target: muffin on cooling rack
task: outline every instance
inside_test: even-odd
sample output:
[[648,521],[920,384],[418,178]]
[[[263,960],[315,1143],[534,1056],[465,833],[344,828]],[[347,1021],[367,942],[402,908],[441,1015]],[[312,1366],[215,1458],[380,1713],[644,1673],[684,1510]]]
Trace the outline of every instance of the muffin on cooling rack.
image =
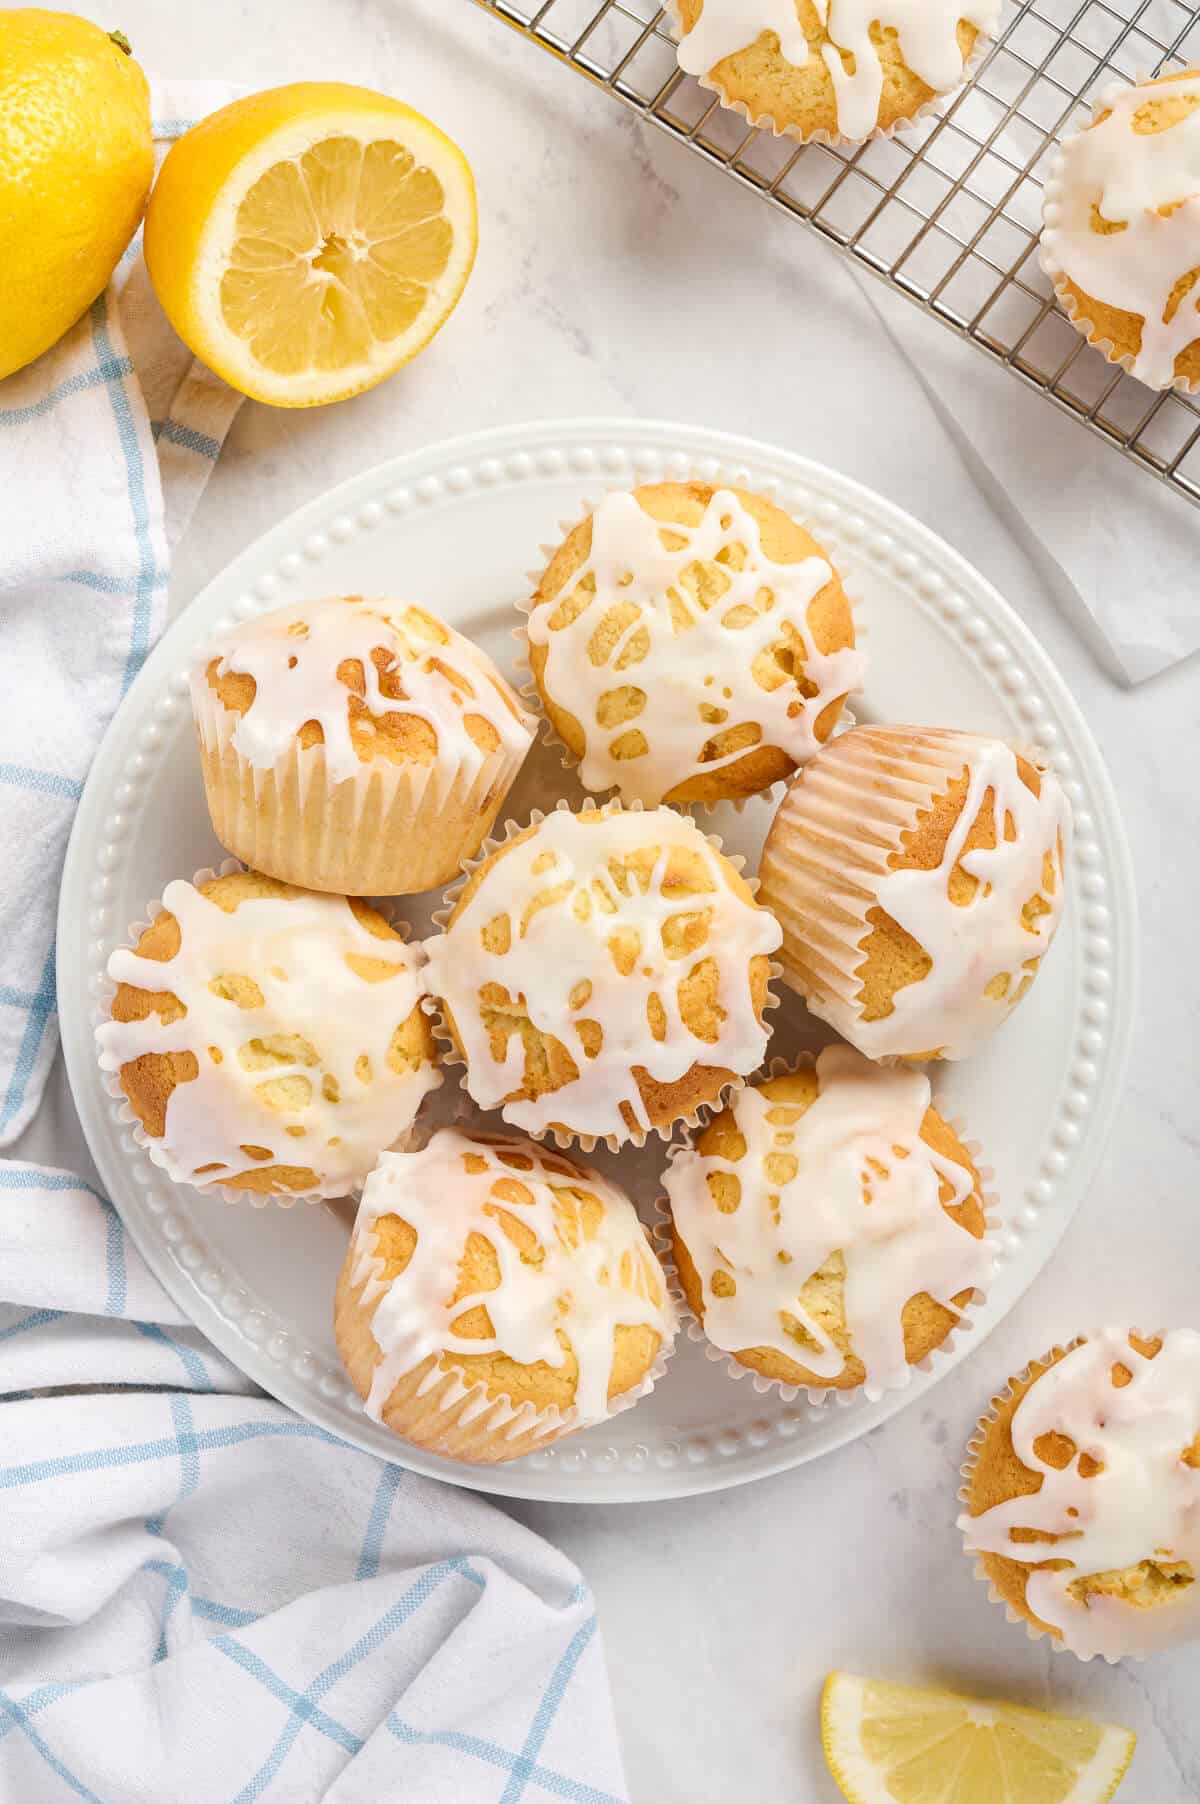
[[420,1152],[385,1154],[367,1183],[335,1298],[335,1331],[339,1352],[368,1413],[407,1441],[459,1460],[497,1462],[514,1458],[628,1406],[651,1389],[673,1341],[675,1322],[665,1278],[629,1198],[602,1175],[532,1141],[444,1129]]
[[258,870],[303,887],[354,895],[409,894],[435,887],[452,877],[481,844],[532,743],[533,724],[494,665],[476,646],[426,610],[400,602],[342,595],[276,610],[217,634],[195,657],[191,686],[207,799],[215,833],[225,848]]
[[480,1107],[500,1107],[506,1120],[533,1133],[637,1144],[715,1100],[726,1085],[757,1067],[765,1051],[770,956],[779,944],[779,926],[755,898],[734,864],[690,820],[667,809],[626,811],[592,806],[575,815],[563,807],[511,836],[484,859],[455,897],[443,932],[425,943],[427,988],[441,1001],[445,1026],[466,1066],[464,1086]]
[[1003,741],[950,730],[859,726],[830,744],[793,779],[769,831],[760,866],[761,896],[783,926],[782,963],[785,977],[814,1011],[870,1058],[957,1059],[972,1053],[1028,992],[1062,915],[1070,805],[1055,776]]
[[1090,123],[1063,143],[1045,187],[1040,257],[1069,319],[1088,340],[1152,389],[1200,387],[1200,320],[1196,274],[1200,266],[1200,70],[1184,70],[1131,86],[1118,83],[1106,89]]
[[749,119],[805,141],[815,137],[859,141],[912,120],[936,98],[960,87],[976,43],[995,34],[1001,13],[1000,0],[922,0],[917,7],[900,0],[837,0],[820,8],[813,0],[669,0],[679,36],[679,65]]
[[968,1150],[933,1106],[927,1076],[900,1066],[883,1069],[842,1044],[741,1091],[670,1165],[665,1181],[670,1207],[673,1257],[686,1300],[711,1343],[764,1378],[820,1391],[864,1389],[869,1397],[906,1382],[911,1368],[944,1343],[991,1271],[980,1176]]
[[1012,1617],[1082,1658],[1135,1656],[1200,1636],[1200,1333],[1184,1329],[1150,1337],[1111,1328],[1055,1349],[1015,1377],[984,1414],[970,1446],[961,1496],[966,1509],[959,1519],[967,1551],[980,1556],[979,1570]]
[[237,871],[196,883],[174,881],[164,891],[162,912],[140,932],[135,946],[113,952],[107,969],[116,986],[108,1020],[97,1029],[101,1064],[129,1105],[139,1145],[176,1182],[278,1198],[335,1196],[361,1186],[381,1150],[403,1142],[424,1096],[440,1082],[431,1030],[420,1005],[421,990],[412,953],[380,913],[358,901],[296,890],[254,872]]
[[743,798],[787,776],[830,738],[849,692],[861,686],[863,666],[849,603],[835,569],[810,534],[784,511],[758,494],[696,482],[663,482],[609,495],[572,531],[550,561],[533,598],[527,624],[533,678],[555,731],[581,767],[581,779],[591,793],[615,789],[625,801],[688,803]]

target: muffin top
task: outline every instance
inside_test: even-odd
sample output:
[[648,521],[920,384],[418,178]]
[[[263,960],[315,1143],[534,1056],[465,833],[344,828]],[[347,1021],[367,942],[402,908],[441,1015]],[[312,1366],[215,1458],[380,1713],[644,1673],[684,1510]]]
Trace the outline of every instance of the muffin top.
[[[818,951],[800,979],[810,1006],[870,1057],[961,1058],[974,1051],[1027,993],[1059,922],[1063,906],[1070,805],[1056,777],[1003,741],[940,729],[858,728],[842,736],[798,775],[771,828],[762,862],[764,898],[782,910],[797,859],[831,919],[836,916],[840,951],[835,966]],[[847,976],[844,960],[862,954]]]
[[1052,274],[1063,279],[1081,317],[1092,322],[1094,336],[1110,340],[1117,354],[1131,358],[1131,372],[1153,388],[1168,387],[1177,375],[1200,381],[1200,329],[1194,276],[1200,264],[1200,71],[1189,69],[1134,86],[1118,85],[1106,90],[1093,123],[1066,141],[1045,194],[1043,256]]
[[684,71],[698,77],[710,76],[723,98],[745,105],[752,118],[770,117],[778,128],[798,126],[859,139],[910,116],[932,96],[957,88],[977,33],[994,34],[1000,15],[1000,0],[674,0],[683,30],[678,59]]
[[534,597],[528,625],[532,669],[556,729],[580,762],[584,785],[651,805],[748,795],[787,775],[830,736],[847,694],[861,686],[864,659],[855,649],[852,613],[839,578],[811,535],[782,510],[755,494],[693,482],[656,484],[609,496],[572,532],[550,563]]
[[930,1103],[930,1084],[922,1072],[876,1067],[848,1046],[834,1045],[798,1068],[742,1090],[671,1165],[665,1180],[673,1217],[677,1262],[685,1291],[711,1342],[764,1374],[790,1383],[848,1388],[862,1383],[870,1396],[905,1380],[907,1369],[946,1337],[974,1289],[985,1285],[992,1266],[976,1169],[970,1155]]
[[[1200,1636],[1200,1333],[1182,1329],[1152,1340],[1110,1328],[1053,1354],[1013,1386],[1013,1396],[996,1399],[994,1419],[985,1421],[963,1497],[969,1508],[959,1519],[968,1551],[981,1554],[1001,1592],[1081,1657],[1120,1658]],[[1019,1567],[1019,1592],[1012,1593],[1004,1572]]]
[[361,1306],[374,1311],[370,1328],[381,1353],[367,1401],[368,1412],[379,1420],[397,1381],[432,1357],[493,1394],[576,1412],[578,1424],[604,1419],[613,1400],[641,1383],[674,1333],[674,1314],[662,1272],[628,1196],[597,1172],[522,1138],[499,1138],[444,1128],[419,1152],[383,1155],[364,1190],[349,1258],[350,1283],[362,1287]]
[[489,658],[466,638],[427,611],[402,602],[347,596],[310,601],[261,615],[214,637],[197,654],[191,680],[201,732],[207,729],[206,691],[211,691],[225,709],[239,716],[233,736],[235,750],[257,768],[270,768],[294,749],[323,746],[327,775],[336,783],[375,761],[472,772],[502,748],[522,756],[533,739],[534,724]]
[[751,1071],[764,1055],[769,954],[779,945],[779,928],[731,864],[689,820],[665,809],[644,812],[589,808],[577,815],[560,808],[492,853],[467,880],[443,934],[425,943],[428,986],[445,1004],[449,1026],[467,1062],[470,1094],[484,1107],[503,1106],[504,1118],[536,1134],[555,1130],[617,1141],[637,1140],[711,1100],[730,1076]]
[[194,884],[174,881],[164,890],[163,909],[134,947],[113,952],[107,970],[117,984],[111,1020],[97,1029],[103,1069],[119,1073],[121,1087],[151,1143],[151,1157],[198,1187],[223,1185],[271,1194],[339,1194],[363,1181],[380,1150],[394,1144],[409,1128],[424,1096],[440,1082],[413,956],[382,916],[361,901],[300,891],[248,870]]

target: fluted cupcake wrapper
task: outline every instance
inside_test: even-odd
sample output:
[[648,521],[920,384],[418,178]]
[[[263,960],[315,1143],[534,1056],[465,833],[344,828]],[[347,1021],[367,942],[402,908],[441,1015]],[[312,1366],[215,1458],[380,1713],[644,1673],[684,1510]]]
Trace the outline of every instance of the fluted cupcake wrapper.
[[[358,1194],[362,1182],[348,1188],[344,1182],[329,1182],[301,1191],[267,1193],[215,1183],[201,1185],[181,1166],[161,1140],[148,1135],[120,1087],[120,1066],[101,1051],[98,1056],[104,1088],[114,1105],[114,1119],[129,1132],[136,1146],[173,1182],[199,1191],[206,1196],[220,1197],[227,1205],[249,1204],[254,1209],[273,1207],[288,1209],[298,1202],[326,1202]],[[160,897],[146,903],[146,918],[130,923],[122,945],[131,949],[165,909]],[[196,889],[210,880],[240,872],[244,867],[237,859],[227,859],[216,869],[204,867],[189,880]],[[104,971],[98,996],[99,1005],[107,1019],[118,986]],[[417,1117],[385,1150],[402,1152],[410,1145],[423,1109],[419,1107]],[[394,916],[385,904],[374,904],[408,945],[408,924]],[[434,1095],[445,1079],[439,1068],[429,1095]]]
[[[954,88],[934,94],[911,113],[887,126],[877,125],[861,139],[818,127],[807,133],[793,125],[778,125],[771,114],[753,115],[746,103],[726,98],[719,84],[708,74],[694,78],[702,89],[715,95],[724,109],[740,116],[753,128],[770,132],[775,138],[786,137],[803,145],[816,144],[835,149],[861,145],[880,139],[888,139],[932,118],[940,118],[947,104],[953,101],[975,77],[986,58],[995,46],[996,40],[979,32],[970,54],[964,63],[962,79]],[[677,0],[662,0],[664,15],[677,44],[684,34],[682,16]]]
[[[600,1136],[551,1128],[536,1133],[516,1122],[509,1125],[537,1139],[552,1140],[563,1151],[575,1147],[589,1155],[601,1143],[616,1154],[625,1145],[642,1146],[653,1135],[667,1144],[680,1127],[694,1129],[718,1113],[747,1081],[747,1075],[738,1075],[724,1085],[716,1097],[678,1121],[637,1134]],[[486,860],[532,826],[539,826],[547,817],[546,811],[533,809],[526,823],[508,819],[500,835],[489,838],[474,856],[465,862],[460,879],[447,890],[442,907],[432,915],[433,925],[439,934],[446,931],[461,894],[474,873]],[[459,1067],[461,1088],[471,1097],[469,1068],[451,1032],[441,998],[428,991],[424,1004],[439,1045],[442,1068]],[[624,804],[617,800],[600,802],[585,794],[575,807],[562,798],[553,812],[576,813],[594,809],[603,814],[644,811],[642,803]],[[703,834],[706,842],[735,868],[757,897],[758,879],[744,877],[745,860],[741,855],[725,853],[719,835]],[[779,1005],[779,997],[770,986],[782,976],[780,965],[772,958],[763,1015]],[[472,1097],[481,1109],[489,1108]]]
[[[1109,84],[1094,105],[1089,119],[1061,140],[1055,152],[1043,190],[1042,205],[1043,226],[1038,242],[1037,257],[1040,267],[1050,280],[1061,311],[1081,336],[1111,364],[1132,375],[1153,393],[1155,388],[1135,373],[1135,357],[1129,353],[1119,352],[1111,340],[1098,334],[1099,330],[1067,287],[1069,276],[1062,263],[1056,226],[1056,212],[1062,196],[1067,150],[1071,143],[1094,124],[1114,95],[1126,92],[1130,86],[1139,86],[1151,82],[1155,77],[1143,68],[1129,80]],[[1190,395],[1200,392],[1200,380],[1176,374],[1160,393],[1171,388]]]
[[[987,1293],[977,1288],[946,1337],[920,1361],[906,1366],[904,1374],[893,1383],[880,1386],[869,1382],[847,1389],[834,1386],[793,1385],[767,1376],[739,1362],[734,1354],[715,1346],[689,1303],[680,1278],[674,1254],[673,1217],[665,1181],[654,1204],[653,1236],[655,1247],[668,1278],[672,1298],[689,1339],[702,1347],[709,1362],[721,1366],[729,1377],[739,1382],[748,1380],[757,1394],[773,1393],[789,1404],[802,1394],[814,1411],[853,1407],[875,1402],[890,1392],[907,1388],[915,1372],[927,1376],[958,1352],[961,1339],[974,1331],[973,1313],[986,1304]],[[967,1152],[979,1176],[985,1227],[984,1242],[995,1264],[1000,1223],[999,1205],[991,1187],[995,1172],[981,1163],[980,1143],[966,1134],[959,1118],[943,1117]],[[756,1085],[791,1073],[815,1061],[815,1055],[807,1054],[791,1060],[778,1057],[751,1079]],[[675,1133],[667,1152],[668,1169],[681,1154],[691,1149],[695,1134],[687,1127]]]
[[[517,646],[516,666],[521,678],[518,695],[538,721],[544,744],[558,752],[563,769],[573,773],[582,783],[581,762],[555,728],[532,670],[528,624],[533,608],[533,597],[544,573],[560,546],[543,543],[539,547],[543,567],[526,573],[532,592],[514,602],[523,623],[512,630]],[[683,815],[710,817],[719,808],[731,808],[740,815],[749,802],[777,803],[790,779],[784,778],[749,795],[696,802],[659,802]],[[842,568],[831,563],[849,603],[853,623],[855,648],[864,652],[870,632],[862,617],[862,599],[857,584],[849,583]],[[599,499],[584,499],[578,519],[559,520],[560,545],[581,522],[595,513]],[[831,743],[859,722],[849,702],[845,703],[827,742]],[[601,494],[629,493],[629,483],[611,482]],[[610,796],[620,787],[615,782],[600,792]],[[644,802],[630,799],[623,806],[647,806]],[[669,479],[684,481],[701,479],[688,475]],[[864,693],[861,687],[850,692],[853,696]]]
[[486,836],[528,753],[504,748],[479,756],[478,767],[445,772],[436,758],[428,765],[379,759],[361,763],[354,775],[333,784],[327,780],[324,746],[293,746],[269,768],[255,765],[237,750],[234,740],[240,716],[225,707],[207,682],[197,677],[191,688],[207,801],[214,831],[224,847],[251,867],[282,881],[322,892],[360,896],[415,894],[438,887],[454,877]]

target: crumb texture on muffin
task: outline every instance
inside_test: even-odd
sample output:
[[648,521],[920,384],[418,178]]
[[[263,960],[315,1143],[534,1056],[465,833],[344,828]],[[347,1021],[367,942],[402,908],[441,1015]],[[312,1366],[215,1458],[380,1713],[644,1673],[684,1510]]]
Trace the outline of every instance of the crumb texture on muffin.
[[271,1194],[317,1191],[331,1195],[362,1182],[379,1152],[406,1133],[425,1095],[440,1082],[414,957],[384,917],[361,902],[295,890],[254,872],[232,872],[198,886],[179,880],[166,886],[162,911],[132,947],[113,952],[107,970],[117,986],[110,1019],[97,1030],[102,1066],[115,1074],[156,1158],[174,1177],[200,1186],[223,1185]]
[[1048,1631],[1078,1656],[1116,1659],[1200,1637],[1200,1332],[1181,1329],[1152,1339],[1110,1328],[1038,1362],[994,1402],[972,1447],[960,1524],[968,1552],[978,1553],[1002,1598],[1036,1628]]
[[962,1058],[972,1053],[1028,992],[1062,915],[1070,818],[1067,797],[1056,777],[1004,742],[948,729],[854,728],[825,748],[794,780],[770,828],[761,863],[761,898],[782,921],[784,973],[816,1012],[869,1057]]
[[[353,1374],[373,1418],[426,1439],[474,1392],[477,1408],[500,1399],[511,1404],[506,1432],[522,1410],[558,1411],[561,1429],[604,1419],[621,1396],[642,1386],[674,1333],[674,1313],[661,1268],[629,1198],[602,1174],[523,1138],[500,1138],[444,1128],[419,1152],[385,1155],[366,1185],[347,1259],[339,1318],[345,1331],[351,1308],[370,1324],[371,1363],[365,1368],[355,1339]],[[436,1424],[419,1407],[449,1373],[459,1384],[439,1391]],[[410,1396],[407,1386],[390,1408],[398,1382],[420,1372],[423,1379]]]
[[426,943],[428,986],[444,1005],[448,1026],[466,1062],[468,1091],[483,1108],[503,1106],[504,1119],[533,1133],[562,1132],[621,1143],[691,1114],[735,1076],[754,1070],[765,1050],[770,955],[779,944],[779,925],[759,906],[737,870],[688,819],[666,809],[625,811],[611,807],[574,813],[560,808],[497,849],[470,875],[442,934]]
[[806,136],[820,130],[858,140],[911,116],[936,95],[958,88],[977,35],[993,36],[1000,18],[1000,0],[672,0],[683,30],[678,59],[684,72],[710,80],[724,99],[744,106],[754,120],[764,116],[780,130],[793,129]]
[[908,1368],[942,1343],[992,1269],[977,1171],[965,1146],[931,1106],[930,1084],[920,1071],[875,1066],[849,1047],[836,1044],[795,1069],[744,1089],[671,1165],[665,1181],[672,1214],[676,1261],[685,1293],[712,1343],[763,1375],[790,1384],[846,1389],[861,1385],[873,1396],[906,1381]]
[[554,727],[578,761],[588,791],[616,789],[624,800],[646,803],[704,801],[749,795],[788,774],[830,736],[848,694],[861,686],[864,660],[855,648],[851,609],[835,571],[811,535],[782,510],[755,494],[694,483],[660,483],[609,496],[573,531],[551,561],[535,594],[528,622],[531,667]]
[[1152,388],[1165,389],[1177,379],[1200,381],[1200,70],[1185,70],[1132,86],[1118,85],[1105,91],[1093,122],[1065,142],[1046,190],[1042,256],[1075,322],[1091,341],[1111,346],[1114,358],[1125,361],[1132,374]]
[[461,634],[423,609],[401,602],[348,596],[323,598],[266,613],[216,636],[198,652],[191,678],[200,735],[208,731],[210,691],[224,710],[238,717],[231,741],[237,753],[258,769],[269,770],[297,749],[323,748],[326,776],[332,784],[357,776],[362,768],[377,763],[473,772],[501,751],[522,757],[532,740],[533,724],[490,659]]

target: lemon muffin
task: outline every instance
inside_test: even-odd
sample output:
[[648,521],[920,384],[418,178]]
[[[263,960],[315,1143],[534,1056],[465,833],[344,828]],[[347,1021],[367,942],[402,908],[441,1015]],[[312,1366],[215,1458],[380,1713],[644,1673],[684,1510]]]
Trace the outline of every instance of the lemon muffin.
[[959,1525],[997,1599],[1027,1625],[1082,1658],[1137,1655],[1200,1636],[1200,1333],[1184,1329],[1151,1338],[1111,1328],[1055,1349],[1014,1379],[983,1416],[968,1453]]
[[681,35],[679,66],[755,121],[806,141],[817,135],[858,141],[909,121],[938,96],[958,88],[977,40],[994,35],[1000,16],[1000,0],[874,0],[707,0],[670,0]]
[[1064,142],[1045,188],[1040,257],[1070,320],[1089,341],[1151,388],[1200,385],[1200,155],[1200,70],[1184,70],[1131,86],[1118,83],[1106,90],[1090,124]]
[[823,1391],[863,1389],[870,1398],[907,1381],[910,1368],[943,1344],[992,1269],[979,1174],[966,1147],[933,1106],[928,1078],[920,1071],[875,1066],[848,1046],[835,1044],[811,1060],[743,1089],[670,1165],[665,1181],[670,1206],[673,1256],[685,1298],[711,1343],[766,1379]]
[[445,883],[482,844],[532,742],[534,724],[493,664],[478,648],[426,610],[398,602],[343,595],[276,610],[219,634],[202,648],[193,663],[191,689],[208,804],[215,833],[226,849],[256,869],[301,887],[355,895],[410,894]]
[[689,819],[666,809],[642,812],[592,806],[575,815],[563,807],[510,838],[479,865],[458,894],[441,935],[425,943],[427,988],[443,1005],[445,1024],[466,1065],[465,1086],[475,1102],[532,1133],[637,1144],[715,1100],[727,1084],[757,1067],[765,1051],[770,955],[779,944],[779,928],[734,867]]
[[848,693],[861,686],[863,668],[849,603],[835,569],[808,532],[780,508],[757,494],[695,482],[664,482],[610,495],[572,531],[548,565],[532,601],[528,624],[531,669],[547,713],[592,793],[615,788],[625,801],[688,803],[744,798],[787,776],[818,749],[834,730]]
[[421,1006],[415,958],[383,916],[360,901],[300,891],[248,870],[166,887],[162,910],[133,947],[114,951],[107,970],[117,986],[109,1020],[97,1029],[101,1066],[114,1075],[136,1121],[135,1137],[173,1180],[282,1198],[335,1196],[361,1186],[381,1150],[404,1141],[424,1096],[440,1082],[432,1033]]
[[600,1174],[522,1138],[498,1138],[444,1128],[419,1152],[384,1154],[367,1183],[336,1293],[334,1326],[341,1358],[370,1415],[407,1440],[454,1459],[489,1462],[506,1461],[626,1407],[651,1388],[674,1337],[675,1320],[665,1278],[629,1198]]
[[972,1053],[1028,992],[1062,915],[1069,805],[1058,779],[1003,741],[948,730],[862,727],[845,733],[796,776],[780,806],[765,843],[761,865],[761,897],[782,922],[784,976],[815,1012],[871,1058],[959,1059]]

